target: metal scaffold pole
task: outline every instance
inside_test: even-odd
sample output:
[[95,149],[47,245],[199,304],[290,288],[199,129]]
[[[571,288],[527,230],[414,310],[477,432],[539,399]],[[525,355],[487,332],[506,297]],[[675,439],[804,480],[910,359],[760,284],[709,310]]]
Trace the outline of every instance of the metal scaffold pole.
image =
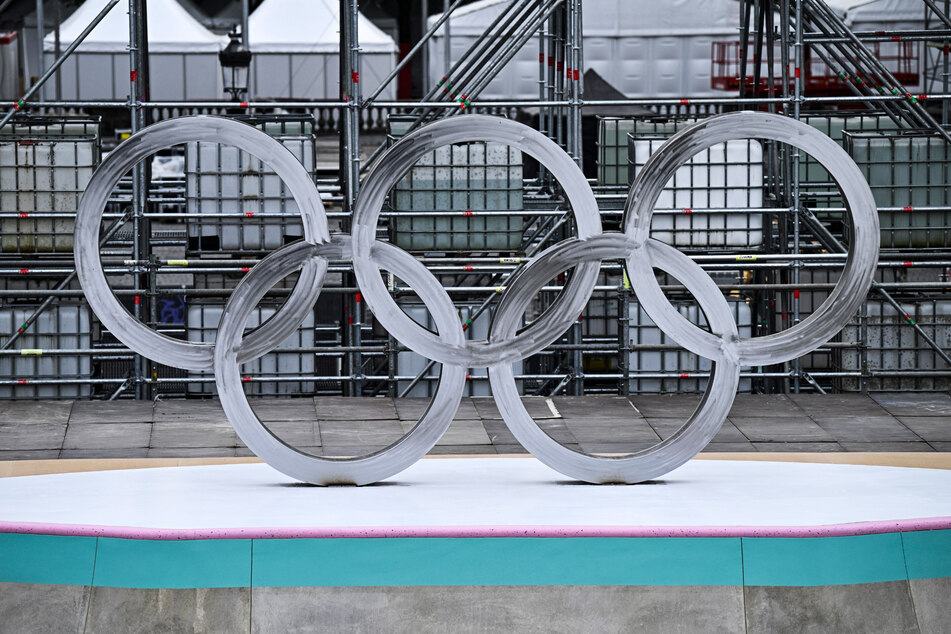
[[[803,96],[803,33],[802,12],[804,0],[793,0],[795,8],[794,77],[794,88],[793,117],[798,121],[801,117],[801,100]],[[800,253],[800,216],[802,209],[802,203],[800,195],[800,169],[801,153],[798,148],[792,148],[792,193],[793,251],[794,257]],[[794,362],[793,377],[793,393],[800,393],[802,369],[800,360],[796,358]],[[800,294],[797,289],[792,295],[793,325],[800,323]],[[801,261],[797,260],[793,264],[792,275],[794,288],[798,289],[801,281],[800,276]]]
[[[129,43],[130,65],[130,94],[129,98],[130,126],[133,134],[147,126],[146,111],[140,104],[149,99],[148,17],[146,0],[129,0],[130,39]],[[133,258],[137,261],[149,259],[151,255],[151,223],[147,215],[150,170],[146,163],[141,162],[133,168],[132,183],[132,212]],[[154,277],[140,270],[134,276],[135,295],[133,305],[135,317],[141,321],[155,321],[153,311]],[[152,398],[148,382],[157,378],[157,367],[151,360],[136,354],[135,361],[135,389],[137,398]]]
[[[345,106],[341,111],[340,142],[340,172],[344,211],[351,215],[359,190],[360,160],[360,145],[359,136],[361,120],[360,67],[360,57],[358,23],[358,0],[340,0],[340,83],[342,96]],[[360,293],[347,297],[345,305],[347,320],[344,343],[354,348],[349,357],[352,396],[359,396],[362,392],[363,360],[359,350],[362,343],[362,305]],[[349,218],[344,224],[344,230],[350,232]],[[355,285],[355,281],[351,280],[351,285]]]

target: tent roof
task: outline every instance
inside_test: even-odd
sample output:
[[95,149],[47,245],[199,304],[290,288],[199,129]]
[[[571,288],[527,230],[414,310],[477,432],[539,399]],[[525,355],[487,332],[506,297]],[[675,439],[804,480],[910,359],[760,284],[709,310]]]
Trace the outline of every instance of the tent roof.
[[[734,34],[739,22],[739,6],[736,0],[586,0],[584,4],[583,27],[585,36],[610,36],[634,34],[649,35],[704,33],[727,30]],[[479,0],[454,11],[450,20],[452,32],[464,35],[474,35],[482,32],[505,8],[512,0]],[[440,18],[439,14],[429,17],[430,26]],[[437,35],[443,35],[445,30],[441,29]]]
[[[254,52],[339,52],[339,3],[335,0],[266,0],[249,16],[249,48]],[[398,50],[396,42],[360,13],[358,20],[359,43],[362,51],[394,53]]]
[[845,17],[845,21],[849,26],[856,22],[889,22],[924,21],[924,4],[919,0],[826,0],[827,4]]
[[[148,31],[150,52],[216,52],[224,47],[227,39],[214,34],[199,23],[175,0],[148,0]],[[121,3],[112,9],[79,47],[77,51],[116,52],[126,51],[128,44],[129,22],[127,6]],[[60,37],[63,49],[76,39],[106,5],[109,0],[87,0],[60,26]],[[44,50],[51,51],[54,47],[54,34],[50,33],[44,39]]]

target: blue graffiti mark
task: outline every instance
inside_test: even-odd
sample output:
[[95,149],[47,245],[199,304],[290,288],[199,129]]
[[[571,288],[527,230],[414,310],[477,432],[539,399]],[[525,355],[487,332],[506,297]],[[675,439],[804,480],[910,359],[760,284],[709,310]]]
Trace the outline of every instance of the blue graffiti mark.
[[159,322],[165,324],[184,324],[185,318],[185,295],[171,295],[158,298],[159,318]]

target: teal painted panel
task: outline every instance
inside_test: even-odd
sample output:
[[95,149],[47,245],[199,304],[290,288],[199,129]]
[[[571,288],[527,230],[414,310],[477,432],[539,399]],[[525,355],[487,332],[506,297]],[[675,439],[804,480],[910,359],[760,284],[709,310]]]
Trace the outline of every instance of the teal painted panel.
[[94,564],[96,556],[96,537],[79,537],[3,533],[0,536],[0,582],[88,585],[92,584]]
[[908,574],[909,579],[922,579],[946,577],[951,577],[951,530],[937,530],[933,531],[920,531],[903,533],[902,538]]
[[745,586],[811,586],[852,584],[902,580],[907,579],[900,533],[838,537],[808,538],[742,538],[744,574]]
[[288,539],[254,540],[253,585],[257,587],[278,586],[402,586],[427,585],[740,585],[742,581],[740,542],[738,538],[399,538],[367,539]]
[[94,585],[101,586],[135,588],[191,588],[248,587],[251,579],[251,540],[197,540],[165,541],[107,538],[100,538],[95,568]]

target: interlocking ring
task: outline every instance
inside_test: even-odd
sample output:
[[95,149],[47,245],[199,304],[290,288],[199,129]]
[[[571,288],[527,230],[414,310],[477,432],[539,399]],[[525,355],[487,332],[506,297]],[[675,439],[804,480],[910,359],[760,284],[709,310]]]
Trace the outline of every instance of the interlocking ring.
[[[505,119],[476,115],[440,120],[409,134],[392,147],[368,174],[354,208],[353,234],[329,236],[318,193],[304,171],[276,141],[250,126],[212,117],[194,117],[160,123],[132,136],[102,163],[84,195],[76,225],[77,271],[94,311],[130,349],[169,365],[191,369],[214,368],[221,403],[241,439],[260,457],[285,474],[314,484],[369,483],[393,475],[423,456],[445,432],[460,402],[467,367],[488,367],[490,384],[501,413],[516,438],[540,460],[562,473],[589,482],[639,482],[663,475],[695,456],[715,435],[730,411],[742,366],[782,362],[814,350],[842,328],[865,296],[877,263],[879,232],[877,210],[868,185],[848,155],[829,138],[805,124],[778,115],[746,112],[714,116],[674,135],[649,161],[632,187],[625,210],[624,232],[602,233],[595,197],[579,168],[554,142],[532,128]],[[196,139],[233,144],[271,163],[288,184],[304,216],[305,241],[280,248],[265,258],[237,285],[224,311],[215,344],[188,344],[159,335],[132,318],[110,292],[102,271],[97,242],[104,203],[119,177],[135,163],[157,149]],[[743,340],[722,293],[698,265],[676,249],[648,237],[653,208],[670,176],[694,154],[717,143],[744,138],[770,139],[799,147],[822,163],[840,186],[852,221],[852,244],[842,276],[827,301],[803,322],[780,334]],[[409,349],[443,364],[435,398],[416,426],[397,442],[375,453],[355,458],[315,457],[294,449],[272,434],[253,413],[242,388],[238,365],[269,351],[301,324],[320,292],[328,260],[351,260],[363,295],[379,322]],[[437,279],[409,253],[376,239],[377,221],[387,193],[419,158],[441,145],[476,141],[499,141],[533,156],[555,176],[572,208],[578,235],[546,249],[511,279],[492,318],[487,341],[466,340],[454,305]],[[710,380],[698,409],[674,435],[643,451],[620,457],[583,454],[561,445],[538,427],[521,402],[511,364],[543,350],[571,326],[589,299],[604,258],[624,260],[638,300],[660,329],[687,349],[714,362]],[[276,282],[299,267],[302,271],[298,284],[280,311],[259,328],[245,335],[242,330],[255,305]],[[410,319],[390,297],[380,275],[384,268],[409,283],[428,308],[438,330],[435,334]],[[678,279],[695,298],[707,319],[709,330],[700,329],[678,313],[665,297],[653,274],[655,267]],[[534,295],[557,273],[573,269],[563,292],[539,318],[520,330],[523,316]]]
[[[221,117],[195,116],[166,120],[150,126],[131,136],[104,159],[89,182],[78,207],[74,233],[75,257],[77,276],[91,307],[105,327],[123,343],[143,355],[165,365],[190,370],[207,370],[213,368],[213,344],[181,341],[156,332],[135,319],[115,297],[106,280],[99,253],[99,234],[105,206],[116,184],[135,165],[155,152],[183,143],[193,142],[226,143],[254,155],[271,166],[286,185],[297,203],[301,213],[305,240],[316,243],[329,241],[329,232],[324,208],[310,176],[293,154],[278,141],[249,125]],[[258,358],[273,348],[296,330],[316,300],[312,288],[323,274],[316,261],[305,263],[297,284],[281,308],[263,325],[248,335],[239,358],[243,362]]]

